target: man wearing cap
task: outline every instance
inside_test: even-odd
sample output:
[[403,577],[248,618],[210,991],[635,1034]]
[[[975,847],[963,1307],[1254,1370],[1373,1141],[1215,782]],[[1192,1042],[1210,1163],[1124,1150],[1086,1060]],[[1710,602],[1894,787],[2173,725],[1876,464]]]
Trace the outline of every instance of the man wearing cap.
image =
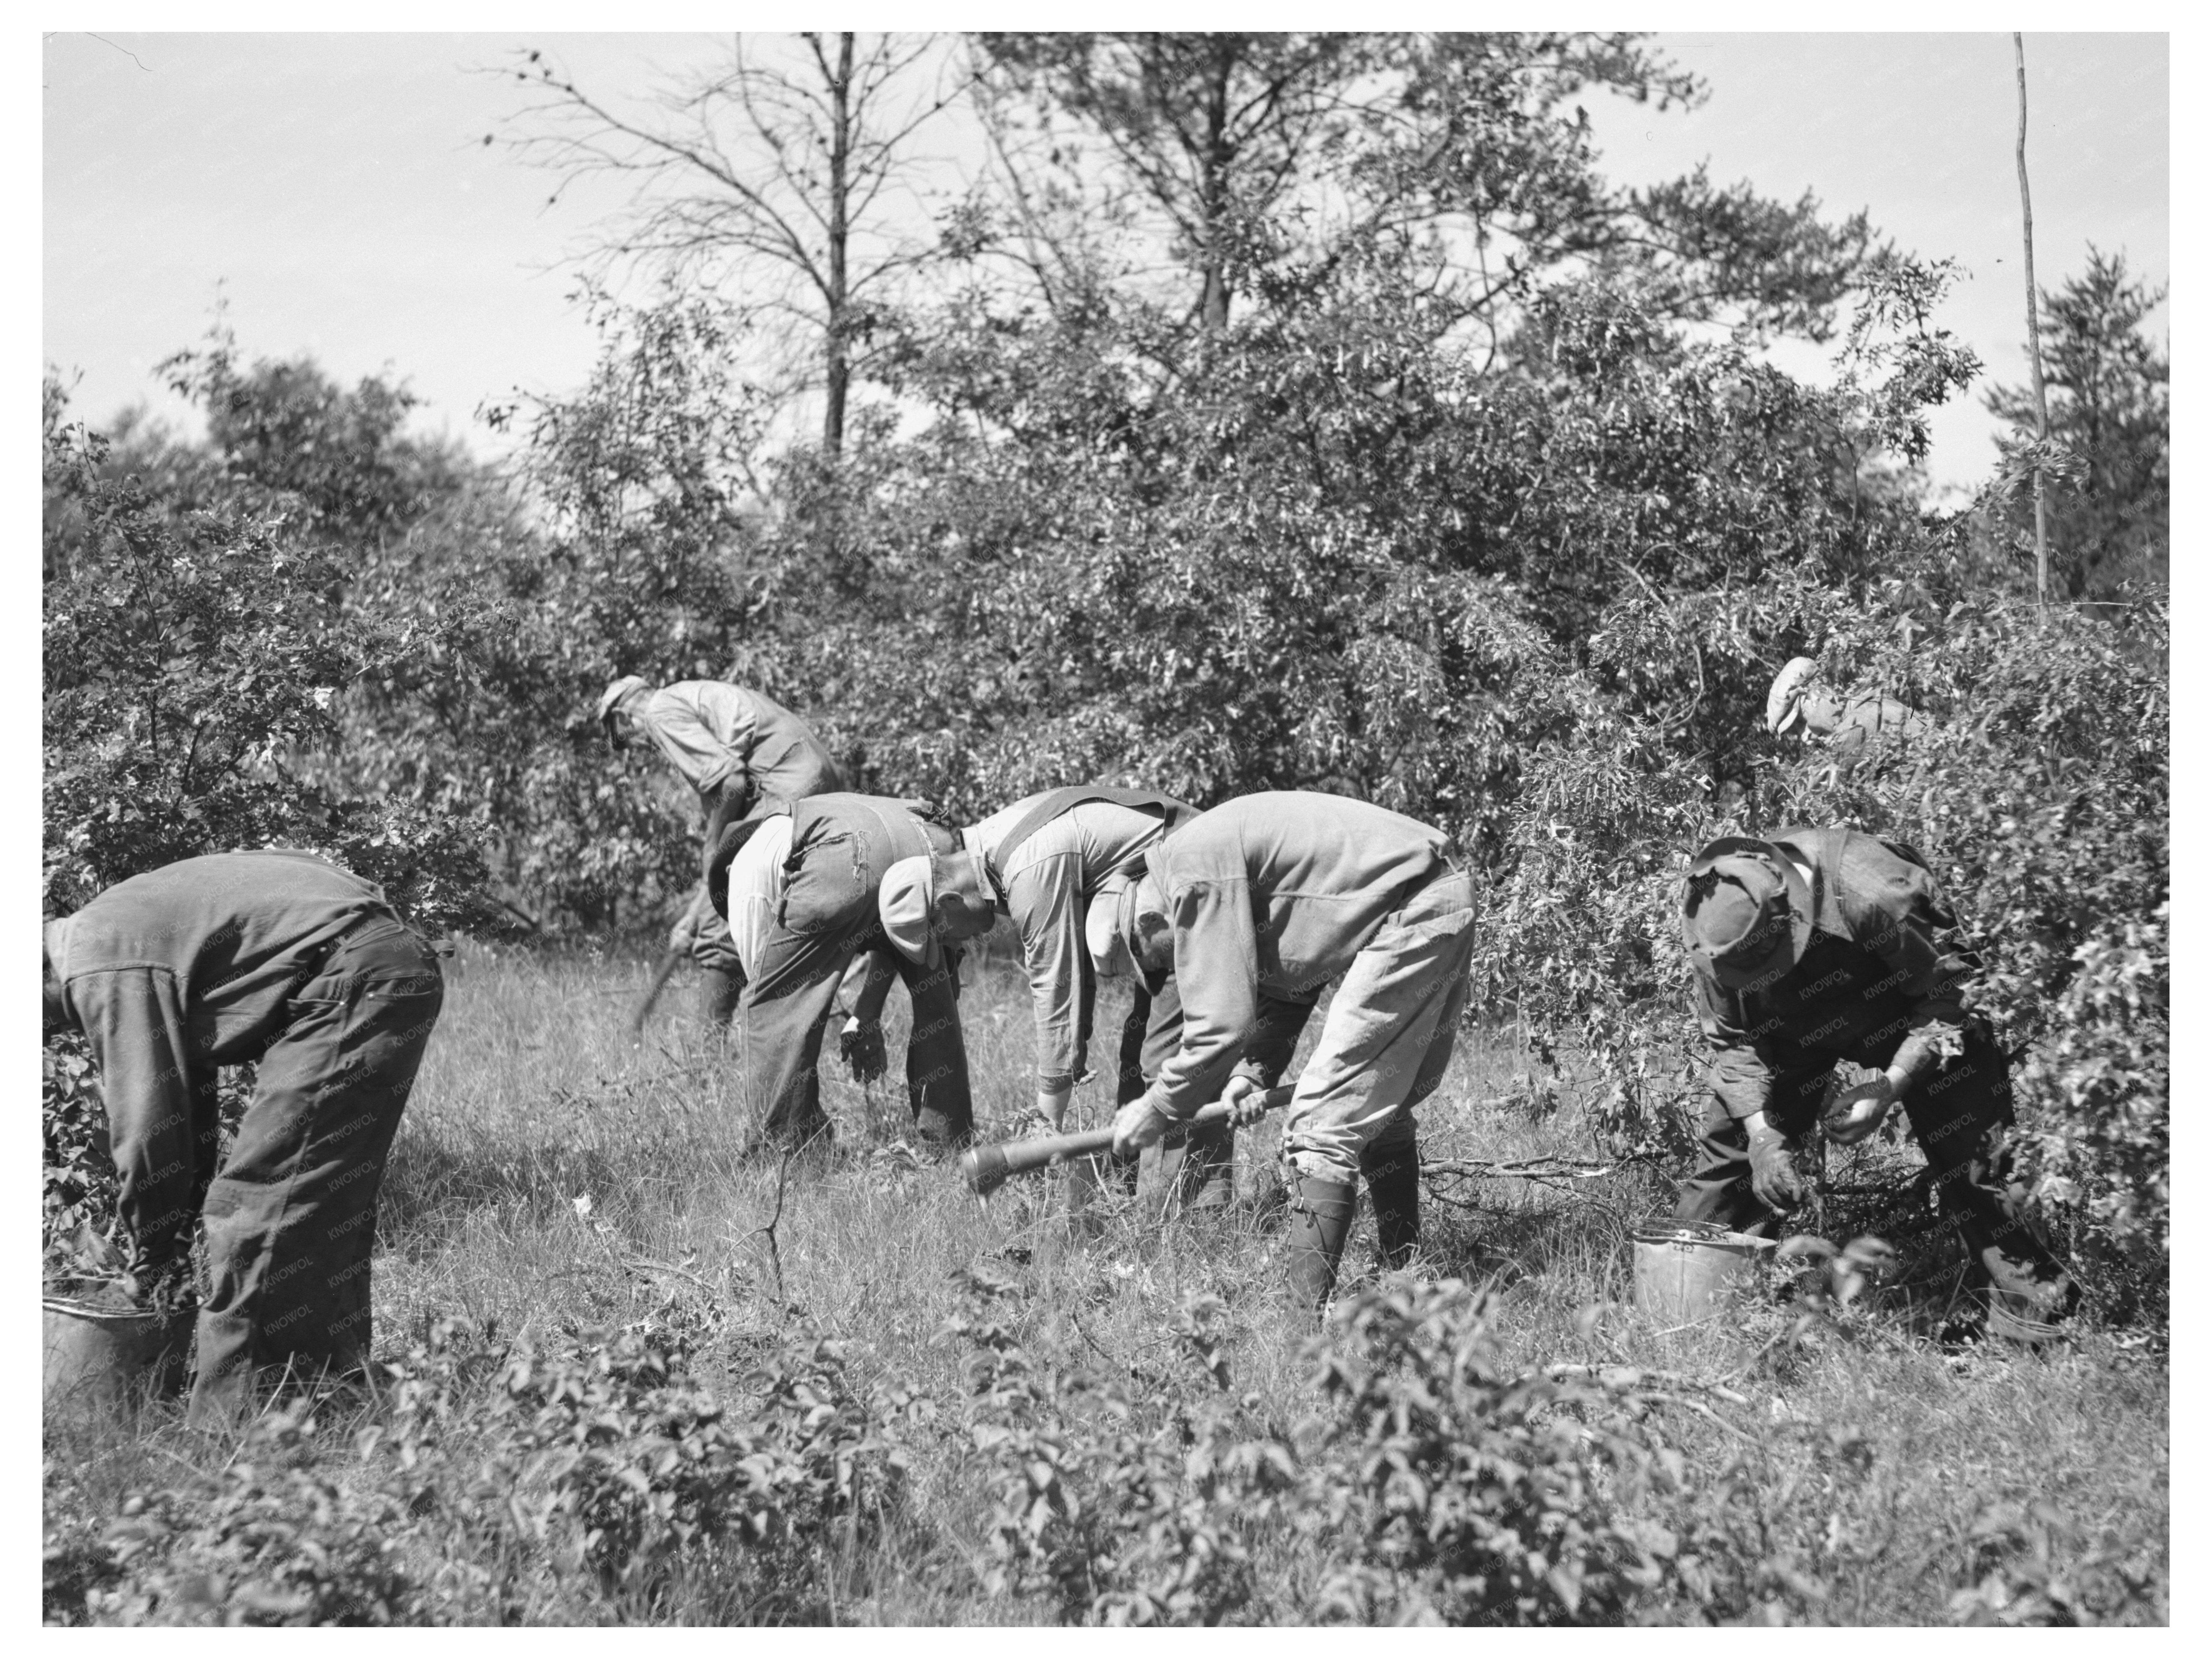
[[1283,1152],[1294,1176],[1290,1275],[1294,1294],[1310,1307],[1327,1301],[1353,1214],[1357,1179],[1364,1178],[1385,1261],[1403,1267],[1419,1243],[1419,1166],[1413,1108],[1434,1091],[1449,1059],[1466,997],[1474,945],[1474,879],[1453,865],[1443,832],[1363,800],[1285,791],[1241,797],[1197,816],[1147,854],[1147,874],[1122,897],[1120,933],[1140,980],[1156,991],[1172,973],[1182,1006],[1180,1043],[1142,1096],[1116,1114],[1115,1153],[1125,1158],[1219,1096],[1240,1123],[1256,1119],[1264,1091],[1281,1075],[1321,990],[1341,976],[1315,1051],[1300,1075],[1285,1120]]
[[[82,1030],[98,1068],[118,1179],[118,1216],[135,1252],[133,1274],[154,1274],[189,1251],[195,1218],[204,1225],[209,1287],[196,1322],[197,1366],[187,1421],[216,1425],[240,1413],[256,1372],[288,1366],[302,1376],[358,1368],[370,1352],[370,1249],[383,1166],[443,999],[436,953],[398,920],[376,886],[301,851],[265,850],[192,857],[127,879],[44,927],[45,1029]],[[218,1067],[258,1060],[254,1093],[218,1169]]]
[[1701,1025],[1715,1050],[1702,1135],[1706,1163],[1681,1187],[1678,1217],[1751,1230],[1803,1196],[1791,1152],[1820,1116],[1835,1063],[1846,1059],[1881,1074],[1844,1093],[1822,1125],[1830,1139],[1850,1146],[1871,1135],[1898,1102],[1936,1174],[1937,1190],[1990,1286],[1989,1329],[2033,1340],[2073,1297],[2066,1274],[2027,1228],[2008,1183],[2001,1129],[2013,1121],[2009,1062],[1982,1020],[1966,1012],[1961,997],[1978,963],[1953,937],[1955,923],[1920,854],[1906,845],[1842,828],[1778,830],[1763,840],[1729,836],[1708,845],[1691,864],[1681,924],[1698,988]]
[[[934,821],[929,803],[833,791],[794,802],[764,797],[757,815],[728,825],[709,860],[707,884],[715,908],[744,938],[745,981],[737,1013],[744,1096],[750,1119],[761,1138],[797,1146],[829,1138],[832,1127],[820,1104],[817,1071],[824,1029],[835,1006],[840,976],[855,956],[873,955],[906,983],[913,1007],[906,1067],[910,1109],[924,1139],[944,1147],[961,1146],[973,1136],[973,1109],[957,1000],[957,952],[943,951],[927,967],[889,949],[877,896],[884,872],[902,859],[952,851],[957,834]],[[755,860],[774,872],[770,902],[749,908],[741,856],[755,839],[765,833],[789,838],[781,857]]]
[[[1164,794],[1096,782],[1034,793],[962,831],[962,847],[948,854],[904,860],[887,872],[878,901],[886,935],[909,961],[927,963],[939,946],[982,936],[1002,914],[1016,923],[1032,994],[1039,1114],[1056,1132],[1062,1125],[1074,1085],[1085,1076],[1098,965],[1090,941],[1094,930],[1103,948],[1110,936],[1115,895],[1142,867],[1145,853],[1197,810]],[[1233,1129],[1225,1123],[1178,1148],[1148,1151],[1156,1179],[1173,1188],[1190,1208],[1225,1206],[1234,1152]],[[1172,1051],[1181,1016],[1171,983],[1157,1000],[1139,986],[1122,1039],[1116,1106],[1142,1093],[1146,1076]]]
[[[841,772],[822,740],[794,714],[759,692],[721,681],[684,680],[657,690],[635,674],[611,682],[599,700],[597,718],[618,749],[628,733],[642,730],[698,796],[704,821],[702,860],[718,843],[725,824],[743,817],[767,796],[789,801],[843,787]],[[744,973],[727,929],[702,884],[669,936],[669,951],[691,958],[701,969],[702,1013],[711,1027],[726,1025],[736,1005]],[[887,965],[864,991],[862,965],[856,962],[848,990],[852,998],[880,1006],[889,982]],[[849,1058],[871,1051],[857,1013],[840,1044]],[[880,1050],[880,1031],[873,1033],[873,1049]]]
[[1812,659],[1797,656],[1787,664],[1771,685],[1766,710],[1767,729],[1778,738],[1797,733],[1808,743],[1825,738],[1838,755],[1855,759],[1870,743],[1888,735],[1919,739],[1931,729],[1927,717],[1902,701],[1870,689],[1842,696],[1821,680]]

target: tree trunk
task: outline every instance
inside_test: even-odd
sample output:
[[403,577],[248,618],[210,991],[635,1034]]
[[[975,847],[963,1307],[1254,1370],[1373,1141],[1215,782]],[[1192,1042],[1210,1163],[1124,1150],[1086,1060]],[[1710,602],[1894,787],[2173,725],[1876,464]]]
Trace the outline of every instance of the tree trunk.
[[1225,270],[1224,226],[1229,207],[1229,179],[1232,159],[1227,141],[1229,83],[1236,48],[1224,42],[1218,48],[1213,76],[1208,90],[1207,131],[1203,197],[1206,235],[1201,313],[1203,330],[1210,335],[1226,328],[1231,297]]
[[[2045,382],[2040,355],[2038,297],[2033,270],[2032,221],[2027,162],[2027,106],[2022,36],[2014,33],[2019,97],[2019,119],[2016,153],[2022,211],[2029,352],[2039,446],[2048,441],[2048,421]],[[2044,473],[2039,452],[2033,471],[2038,605],[2047,605],[2049,577]]]
[[851,32],[840,33],[836,74],[830,87],[832,108],[829,181],[828,316],[825,345],[826,382],[823,443],[825,456],[833,463],[841,458],[850,369],[848,354],[848,244],[849,237],[849,167],[852,146],[851,92],[854,39]]

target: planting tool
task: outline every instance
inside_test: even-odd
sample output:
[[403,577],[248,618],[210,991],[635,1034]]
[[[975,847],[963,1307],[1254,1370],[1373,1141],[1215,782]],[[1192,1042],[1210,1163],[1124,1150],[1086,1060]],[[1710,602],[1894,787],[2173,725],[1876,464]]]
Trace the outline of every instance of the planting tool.
[[[1012,1176],[1030,1173],[1084,1156],[1107,1154],[1114,1139],[1111,1126],[1097,1129],[979,1146],[962,1154],[959,1169],[969,1187],[979,1197],[987,1197]],[[1224,1122],[1231,1117],[1229,1106],[1218,1100],[1200,1109],[1187,1123],[1170,1129],[1164,1144],[1176,1145],[1192,1128]],[[1273,1111],[1289,1103],[1294,1085],[1284,1085],[1264,1092],[1261,1110]]]
[[665,951],[657,966],[653,978],[635,1009],[631,1022],[633,1047],[641,1043],[647,1021],[659,997],[682,957],[683,953],[671,950]]

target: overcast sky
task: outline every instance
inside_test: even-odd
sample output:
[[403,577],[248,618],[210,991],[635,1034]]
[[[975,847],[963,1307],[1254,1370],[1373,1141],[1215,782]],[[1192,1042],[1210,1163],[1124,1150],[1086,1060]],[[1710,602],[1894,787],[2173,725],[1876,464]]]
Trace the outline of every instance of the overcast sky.
[[[160,359],[205,333],[219,290],[249,356],[312,354],[340,379],[395,371],[427,400],[426,422],[485,445],[474,410],[516,387],[554,392],[580,382],[593,349],[562,260],[617,198],[605,191],[573,192],[549,207],[550,179],[482,141],[514,106],[515,82],[491,72],[517,45],[553,46],[588,85],[644,91],[656,69],[700,61],[719,48],[700,36],[56,34],[43,46],[43,356],[77,383],[78,411],[99,420],[141,398],[173,411],[151,374]],[[1962,278],[1941,317],[2001,380],[2026,380],[2011,37],[1996,34],[1660,35],[1661,46],[1711,86],[1704,107],[1662,116],[1601,98],[1591,110],[1614,174],[1644,183],[1709,161],[1715,176],[1792,199],[1808,188],[1837,216],[1862,207],[1905,249],[1958,261]],[[2046,288],[2079,269],[2092,241],[2162,283],[2168,266],[2168,74],[2166,36],[2028,34],[2027,40],[2037,273]],[[1988,471],[1991,422],[1971,403],[1939,414],[1931,472],[1939,483],[1972,485]]]

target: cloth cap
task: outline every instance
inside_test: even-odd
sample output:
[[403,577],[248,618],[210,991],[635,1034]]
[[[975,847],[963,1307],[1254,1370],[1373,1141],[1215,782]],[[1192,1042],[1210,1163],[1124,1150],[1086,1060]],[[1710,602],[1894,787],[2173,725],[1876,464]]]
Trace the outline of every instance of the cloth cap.
[[1771,734],[1780,735],[1796,713],[1807,688],[1816,677],[1817,668],[1810,659],[1800,656],[1791,659],[1778,673],[1770,688],[1766,706],[1766,725]]
[[1156,997],[1163,993],[1169,973],[1148,971],[1144,963],[1138,920],[1140,912],[1148,908],[1157,914],[1165,911],[1164,898],[1158,881],[1148,868],[1141,878],[1132,880],[1119,896],[1116,916],[1116,931],[1129,957],[1133,974],[1148,994]]
[[1085,945],[1095,971],[1099,977],[1118,977],[1131,971],[1131,963],[1122,943],[1118,921],[1123,892],[1135,884],[1127,873],[1108,875],[1087,908],[1085,929]]
[[988,929],[975,926],[975,920],[992,912],[995,902],[981,854],[966,849],[911,856],[891,864],[878,885],[878,914],[890,941],[906,958],[932,968],[941,959],[941,940],[959,941]]
[[878,900],[878,916],[890,942],[904,957],[924,965],[933,965],[939,952],[928,923],[932,888],[930,856],[921,854],[902,859],[889,866],[879,884]]
[[1746,837],[1727,837],[1711,843],[1693,860],[1686,890],[1681,918],[1683,939],[1693,963],[1724,988],[1738,991],[1784,974],[1802,957],[1812,932],[1811,890],[1780,847]]
[[604,690],[599,702],[596,720],[604,724],[622,702],[634,691],[647,689],[647,684],[641,676],[627,675],[612,681]]

